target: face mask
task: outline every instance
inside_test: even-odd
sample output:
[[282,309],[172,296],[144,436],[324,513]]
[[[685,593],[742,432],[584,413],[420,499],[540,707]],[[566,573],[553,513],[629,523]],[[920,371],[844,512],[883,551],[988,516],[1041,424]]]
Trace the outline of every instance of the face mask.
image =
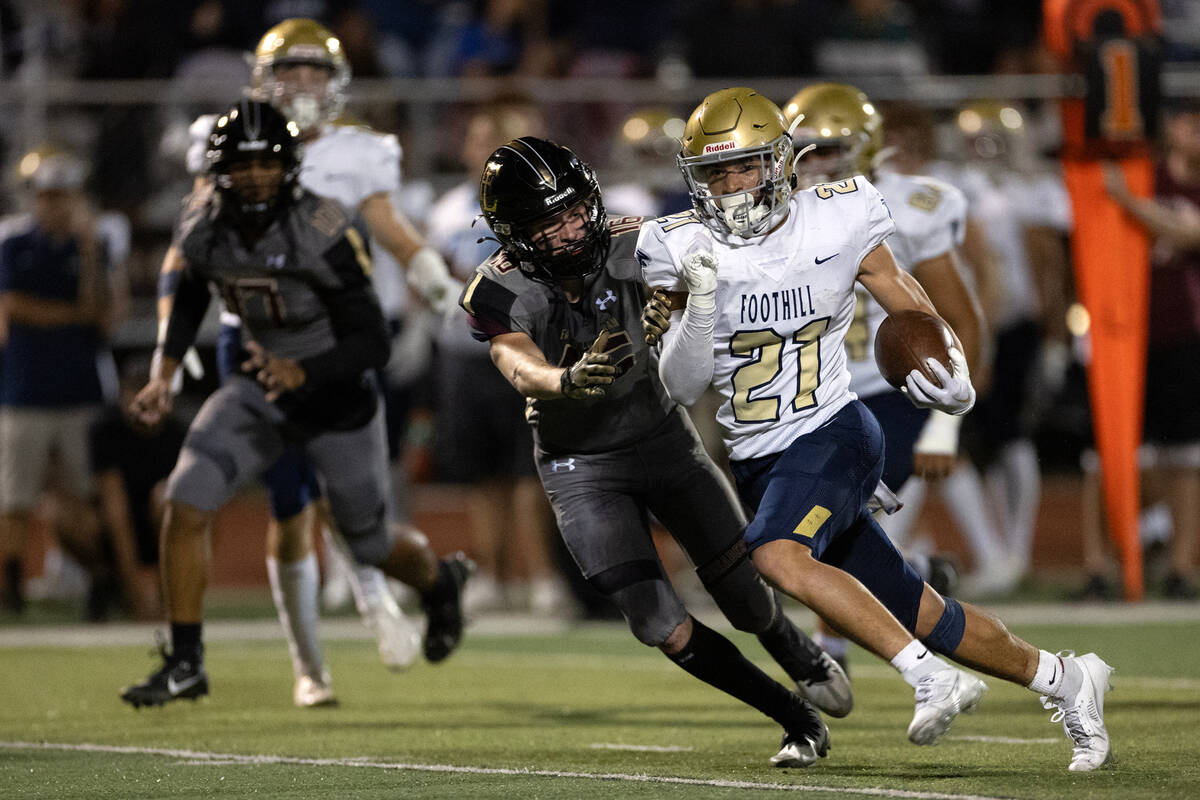
[[309,95],[299,94],[290,99],[283,110],[286,116],[296,124],[302,132],[310,130],[322,122],[322,112],[321,105],[318,99]]
[[766,209],[760,204],[754,204],[751,192],[743,192],[720,198],[720,203],[725,222],[733,233],[745,237],[753,234],[753,228],[765,217]]

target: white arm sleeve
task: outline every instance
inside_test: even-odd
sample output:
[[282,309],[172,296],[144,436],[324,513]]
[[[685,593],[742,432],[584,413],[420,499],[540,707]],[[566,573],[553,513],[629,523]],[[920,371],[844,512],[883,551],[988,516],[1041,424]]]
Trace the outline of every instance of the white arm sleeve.
[[659,363],[659,375],[670,397],[679,404],[689,406],[696,402],[712,381],[714,367],[713,342],[716,308],[700,311],[690,306],[681,313],[672,313],[672,325],[663,338],[663,348]]

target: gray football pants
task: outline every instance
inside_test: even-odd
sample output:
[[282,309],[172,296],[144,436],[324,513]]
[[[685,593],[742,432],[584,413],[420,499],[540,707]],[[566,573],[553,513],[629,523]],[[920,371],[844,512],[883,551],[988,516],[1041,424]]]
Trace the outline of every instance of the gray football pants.
[[775,597],[746,557],[742,537],[745,521],[731,487],[705,453],[698,436],[681,409],[676,409],[655,432],[630,446],[596,454],[553,455],[535,449],[538,470],[568,550],[588,582],[612,600],[626,618],[635,637],[647,645],[659,646],[689,615],[664,572],[650,533],[649,514],[653,514],[681,545],[723,613],[737,629],[758,634],[769,626],[775,614]]
[[[265,398],[265,392],[256,382],[241,376],[233,376],[206,400],[189,429],[183,448],[167,483],[167,498],[215,513],[240,488],[256,478],[279,458],[287,444],[282,433],[284,414]],[[332,515],[355,558],[362,564],[378,565],[391,550],[390,522],[393,512],[382,404],[370,422],[357,430],[322,433],[307,441],[303,446],[322,484]]]

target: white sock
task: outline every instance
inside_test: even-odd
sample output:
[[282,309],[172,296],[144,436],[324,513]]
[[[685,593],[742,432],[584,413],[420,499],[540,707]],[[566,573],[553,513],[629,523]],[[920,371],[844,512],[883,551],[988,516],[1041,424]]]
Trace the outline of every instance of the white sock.
[[848,640],[843,637],[818,631],[811,636],[812,641],[836,660],[845,657],[848,649]]
[[1011,557],[1023,568],[1030,563],[1034,530],[1040,501],[1040,475],[1035,447],[1031,441],[1023,439],[1009,444],[1001,454],[1001,462],[1009,493],[1009,514],[1010,526],[1006,533],[1008,538],[1008,549]]
[[960,462],[942,482],[942,494],[948,509],[971,547],[974,562],[977,570],[985,570],[989,565],[1001,562],[1005,557],[1005,552],[993,518],[989,512],[990,504],[985,496],[978,472],[970,463]]
[[340,573],[348,582],[359,614],[364,617],[383,604],[394,601],[390,593],[386,575],[375,566],[363,565],[355,561],[346,544],[338,535],[326,528],[322,531],[327,547],[326,554],[330,562],[326,567]]
[[353,564],[351,574],[351,585],[360,615],[366,616],[374,609],[389,603],[395,602],[391,595],[385,574],[378,567]]
[[318,677],[323,674],[324,669],[318,634],[319,614],[318,610],[319,570],[315,554],[311,554],[297,562],[279,562],[275,557],[267,557],[266,563],[272,596],[281,623],[287,637],[296,677],[307,675]]
[[890,663],[910,686],[916,688],[921,678],[932,672],[949,668],[949,665],[930,650],[920,641],[914,639],[893,658]]
[[1040,649],[1038,666],[1034,678],[1027,687],[1033,691],[1059,700],[1072,697],[1079,692],[1083,678],[1082,670],[1073,658],[1059,656]]

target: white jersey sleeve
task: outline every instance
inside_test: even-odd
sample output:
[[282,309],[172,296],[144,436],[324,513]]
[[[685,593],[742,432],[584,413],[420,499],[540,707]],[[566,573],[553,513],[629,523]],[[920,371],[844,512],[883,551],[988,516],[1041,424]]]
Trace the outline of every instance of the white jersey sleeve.
[[694,236],[707,230],[692,210],[659,218],[645,224],[640,229],[636,252],[636,256],[642,271],[643,282],[653,289],[661,288],[670,291],[688,291],[680,263],[683,251],[675,252]]
[[301,167],[301,183],[313,193],[336,199],[349,210],[356,210],[365,198],[378,193],[392,194],[399,191],[401,151],[399,143],[394,135],[380,133],[356,126],[327,125],[323,128],[321,135],[306,146]]
[[189,143],[185,160],[188,173],[194,176],[202,174],[205,168],[205,156],[208,145],[208,139],[218,115],[214,114],[206,114],[199,117],[189,126],[188,133]]

